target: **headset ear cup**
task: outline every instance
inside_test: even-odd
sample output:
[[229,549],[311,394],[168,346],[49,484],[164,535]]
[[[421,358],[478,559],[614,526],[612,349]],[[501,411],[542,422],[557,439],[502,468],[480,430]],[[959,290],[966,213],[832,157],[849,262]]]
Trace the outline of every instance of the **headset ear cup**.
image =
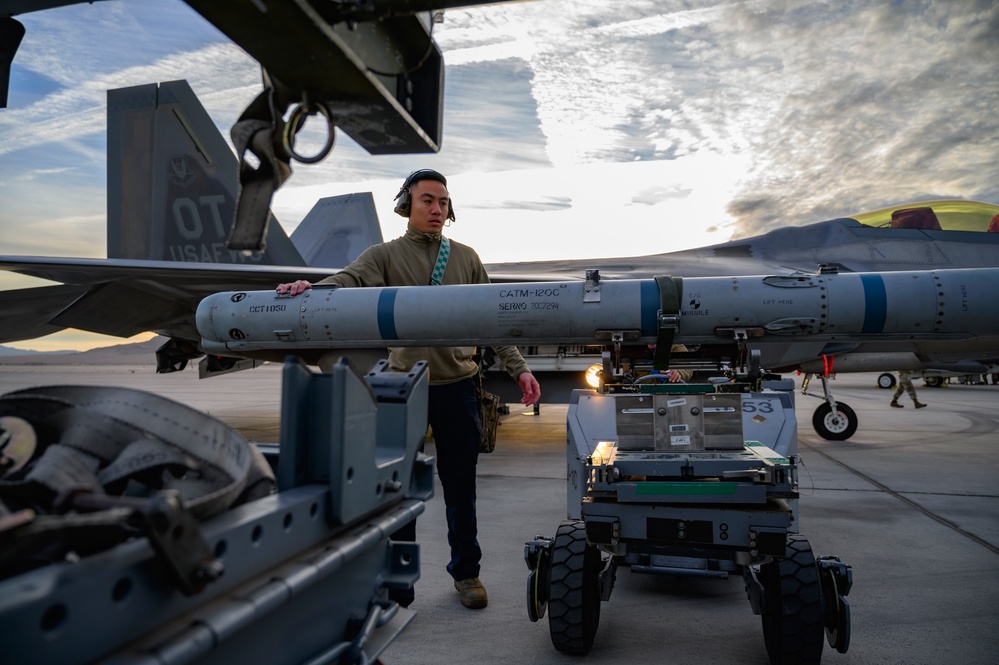
[[[411,200],[410,196],[412,183],[417,176],[425,176],[429,175],[431,178],[440,182],[447,188],[446,179],[439,173],[431,169],[420,169],[411,173],[406,179],[400,189],[395,198],[397,202],[394,208],[394,212],[400,216],[409,218],[411,210]],[[455,219],[453,211],[450,207],[447,219],[454,221]]]
[[404,187],[397,196],[397,202],[393,211],[400,216],[408,218],[410,214],[410,200],[408,188]]

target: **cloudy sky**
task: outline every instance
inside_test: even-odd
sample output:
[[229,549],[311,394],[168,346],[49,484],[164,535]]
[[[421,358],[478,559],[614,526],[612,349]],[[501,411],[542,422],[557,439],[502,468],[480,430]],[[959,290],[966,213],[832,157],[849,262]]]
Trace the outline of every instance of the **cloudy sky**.
[[[447,234],[476,248],[485,262],[645,254],[672,251],[906,202],[955,197],[999,204],[999,3],[993,0],[865,1],[539,0],[448,12],[433,34],[445,54],[446,82],[443,149],[436,155],[370,156],[341,133],[331,156],[319,166],[299,166],[274,201],[274,212],[289,234],[318,197],[354,191],[374,191],[386,238],[401,234],[405,221],[391,213],[392,198],[405,174],[426,166],[447,173],[459,220]],[[0,255],[105,256],[105,102],[107,88],[186,78],[224,134],[260,89],[258,66],[181,0],[112,0],[19,16],[28,30],[13,66],[9,108],[0,111]],[[65,334],[48,344],[62,347],[79,342]],[[0,275],[0,288],[30,285]]]

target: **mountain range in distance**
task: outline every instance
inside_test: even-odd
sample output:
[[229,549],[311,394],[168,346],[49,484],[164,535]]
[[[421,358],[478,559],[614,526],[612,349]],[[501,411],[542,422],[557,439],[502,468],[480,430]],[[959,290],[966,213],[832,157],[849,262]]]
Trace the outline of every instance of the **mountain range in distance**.
[[49,351],[43,352],[18,349],[0,345],[0,366],[5,365],[156,365],[155,351],[166,342],[166,338],[158,336],[143,342],[123,344],[97,348],[85,351]]

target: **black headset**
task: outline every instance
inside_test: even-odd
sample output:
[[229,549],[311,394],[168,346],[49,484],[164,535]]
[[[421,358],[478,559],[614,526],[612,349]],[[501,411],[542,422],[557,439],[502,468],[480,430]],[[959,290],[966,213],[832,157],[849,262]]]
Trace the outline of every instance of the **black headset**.
[[[406,179],[395,197],[396,203],[394,210],[398,215],[409,218],[411,209],[411,188],[414,182],[418,182],[422,180],[435,180],[447,187],[447,182],[445,177],[437,171],[430,169],[420,169],[410,174]],[[453,205],[453,202],[449,200],[447,220],[456,221]]]

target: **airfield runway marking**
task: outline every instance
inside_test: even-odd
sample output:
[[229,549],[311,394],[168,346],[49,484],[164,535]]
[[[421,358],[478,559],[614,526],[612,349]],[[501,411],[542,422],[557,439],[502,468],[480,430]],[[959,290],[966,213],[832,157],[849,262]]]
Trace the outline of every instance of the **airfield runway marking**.
[[[834,458],[821,450],[799,439],[799,443],[822,457],[870,483],[887,494],[907,504],[923,514],[972,541],[981,545],[995,554],[999,554],[999,548],[978,536],[965,530],[956,524],[924,507],[859,470]],[[946,496],[960,496],[955,494],[949,494]],[[964,495],[979,497],[984,495]]]

